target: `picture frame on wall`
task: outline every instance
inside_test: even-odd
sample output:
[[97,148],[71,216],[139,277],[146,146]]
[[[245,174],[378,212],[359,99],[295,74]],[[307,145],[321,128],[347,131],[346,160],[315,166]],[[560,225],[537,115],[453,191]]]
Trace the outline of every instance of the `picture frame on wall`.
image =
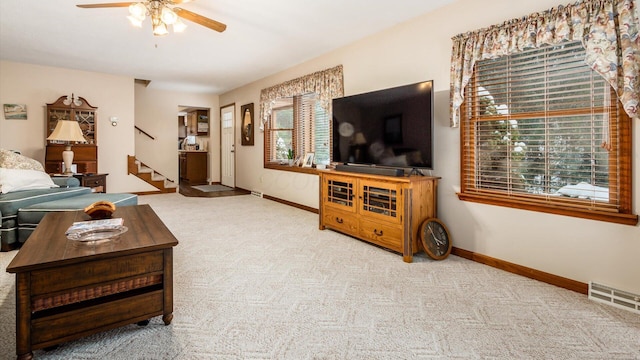
[[306,152],[302,166],[303,167],[311,167],[313,166],[314,154],[313,152]]
[[27,108],[26,104],[3,104],[4,116],[6,120],[27,120]]
[[254,121],[254,102],[246,105],[241,106],[241,116],[242,126],[241,128],[242,132],[241,141],[241,145],[248,146],[254,146],[254,128],[255,130]]

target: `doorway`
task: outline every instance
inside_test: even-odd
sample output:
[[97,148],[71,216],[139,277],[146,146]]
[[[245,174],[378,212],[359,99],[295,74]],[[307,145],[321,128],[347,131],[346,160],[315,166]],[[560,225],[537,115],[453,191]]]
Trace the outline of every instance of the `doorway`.
[[221,142],[221,184],[235,189],[235,138],[234,134],[235,124],[235,104],[231,104],[220,108]]
[[178,178],[180,184],[195,185],[208,184],[210,179],[209,163],[210,127],[209,129],[210,109],[202,107],[180,105],[178,108],[178,114],[177,118],[178,124]]

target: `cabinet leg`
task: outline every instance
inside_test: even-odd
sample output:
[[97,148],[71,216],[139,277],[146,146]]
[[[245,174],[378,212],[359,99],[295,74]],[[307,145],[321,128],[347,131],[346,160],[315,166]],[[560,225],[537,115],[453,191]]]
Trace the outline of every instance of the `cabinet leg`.
[[412,263],[412,260],[413,256],[411,255],[404,255],[403,257],[403,261],[407,263]]
[[163,321],[165,325],[169,325],[171,322],[173,318],[173,314],[171,313],[169,314],[163,315]]

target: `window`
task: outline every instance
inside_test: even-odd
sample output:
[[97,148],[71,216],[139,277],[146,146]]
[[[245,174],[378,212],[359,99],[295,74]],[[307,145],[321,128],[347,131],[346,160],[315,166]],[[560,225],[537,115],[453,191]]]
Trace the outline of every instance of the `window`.
[[265,164],[283,164],[287,162],[289,150],[292,150],[294,159],[298,159],[304,157],[306,153],[315,153],[314,163],[328,164],[330,159],[330,125],[328,113],[321,107],[316,95],[312,93],[284,99],[278,99],[272,108],[271,119],[265,132],[267,141],[265,141]]
[[585,51],[580,42],[564,42],[558,45],[530,49],[516,54],[476,62],[474,73],[466,88],[462,112],[461,190],[459,197],[464,200],[635,225],[638,217],[631,214],[631,123],[610,86],[584,63]]
[[267,131],[269,148],[268,155],[268,162],[285,163],[288,158],[289,150],[293,151],[295,147],[293,142],[294,140],[293,134],[294,130],[294,116],[293,103],[291,98],[279,101],[272,111],[271,123]]

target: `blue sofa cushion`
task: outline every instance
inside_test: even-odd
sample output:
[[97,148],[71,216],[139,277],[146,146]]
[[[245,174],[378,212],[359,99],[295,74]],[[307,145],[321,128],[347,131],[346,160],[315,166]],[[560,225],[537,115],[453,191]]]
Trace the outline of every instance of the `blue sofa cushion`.
[[68,197],[74,197],[79,195],[91,193],[91,188],[85,187],[74,187],[72,188],[61,188],[39,189],[12,192],[5,194],[0,194],[0,213],[1,215],[0,240],[2,251],[8,251],[19,239],[19,234],[17,216],[18,210],[22,207],[28,206],[39,202],[60,199]]
[[8,218],[15,217],[19,209],[35,204],[69,197],[73,197],[84,194],[91,194],[91,188],[87,187],[73,187],[71,188],[57,188],[41,189],[27,190],[8,193],[0,195],[0,212],[2,213],[3,221]]

